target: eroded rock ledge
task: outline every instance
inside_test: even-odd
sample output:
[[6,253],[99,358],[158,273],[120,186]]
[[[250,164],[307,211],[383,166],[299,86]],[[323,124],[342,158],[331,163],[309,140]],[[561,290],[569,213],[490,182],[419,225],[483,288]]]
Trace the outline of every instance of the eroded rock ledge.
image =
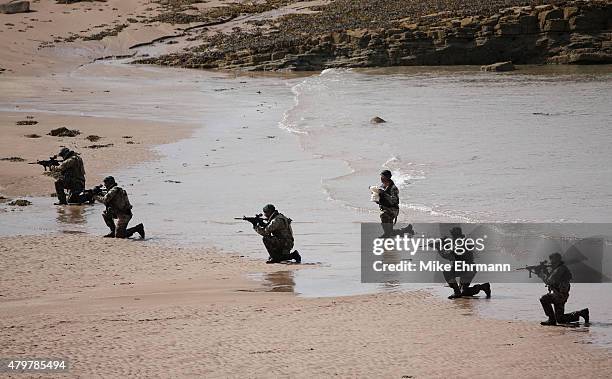
[[[325,32],[305,31],[286,37],[282,31],[270,26],[263,31],[244,33],[234,36],[213,36],[197,47],[179,53],[142,59],[137,62],[193,68],[212,68],[258,70],[320,70],[332,67],[375,67],[413,65],[484,65],[502,61],[511,61],[516,64],[593,64],[612,63],[612,2],[577,0],[551,4],[518,6],[502,9],[493,14],[463,16],[458,12],[443,12],[391,21],[385,27],[355,28]],[[274,25],[283,27],[283,21]]]

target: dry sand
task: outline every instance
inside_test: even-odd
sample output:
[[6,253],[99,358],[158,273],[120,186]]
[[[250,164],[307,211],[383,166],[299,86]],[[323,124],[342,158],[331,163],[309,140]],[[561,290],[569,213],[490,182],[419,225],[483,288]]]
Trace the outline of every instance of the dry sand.
[[[544,328],[534,323],[485,320],[476,317],[469,303],[479,300],[444,301],[422,292],[393,293],[341,298],[303,299],[289,293],[265,292],[266,288],[244,278],[248,271],[269,272],[278,268],[237,256],[209,251],[159,247],[146,242],[103,239],[81,235],[57,236],[13,237],[0,239],[0,305],[1,319],[0,356],[64,357],[71,362],[70,377],[276,377],[281,376],[304,377],[337,376],[348,377],[564,377],[608,377],[612,369],[611,356],[607,351],[584,345],[580,334],[566,328]],[[288,270],[297,266],[283,266]]]
[[[2,54],[0,67],[7,70],[5,74],[30,74],[35,75],[69,71],[78,66],[104,56],[131,54],[129,47],[137,43],[175,33],[176,28],[167,24],[153,23],[130,23],[128,19],[141,20],[140,16],[149,17],[156,15],[156,5],[148,1],[136,0],[109,0],[105,2],[82,2],[71,4],[58,4],[54,1],[31,2],[31,9],[35,12],[8,15],[0,13],[0,50]],[[74,34],[85,37],[123,24],[129,25],[115,37],[107,37],[100,40],[84,41],[80,39],[73,42],[55,42],[70,37]]]

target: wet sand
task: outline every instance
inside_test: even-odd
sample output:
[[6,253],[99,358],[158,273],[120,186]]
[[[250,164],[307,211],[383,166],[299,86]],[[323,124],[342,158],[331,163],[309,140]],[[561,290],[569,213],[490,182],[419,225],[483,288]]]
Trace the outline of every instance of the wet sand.
[[[157,377],[225,377],[245,373],[252,377],[292,376],[411,377],[545,377],[553,374],[560,377],[606,377],[612,368],[610,352],[585,345],[580,335],[567,328],[543,328],[532,322],[484,320],[474,314],[473,302],[488,300],[442,301],[422,291],[378,294],[339,298],[299,298],[278,288],[291,289],[290,272],[296,266],[285,266],[280,273],[260,262],[207,250],[160,247],[145,242],[108,240],[81,235],[0,238],[1,287],[0,356],[59,356],[70,360],[70,377],[106,376]],[[267,285],[244,279],[251,270],[262,271]]]

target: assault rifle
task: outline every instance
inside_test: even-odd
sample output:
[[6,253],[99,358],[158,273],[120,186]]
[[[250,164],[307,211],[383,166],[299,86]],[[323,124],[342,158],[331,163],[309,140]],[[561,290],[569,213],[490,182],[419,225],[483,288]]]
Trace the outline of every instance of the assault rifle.
[[91,204],[95,203],[95,196],[103,196],[105,195],[107,191],[105,190],[103,185],[98,185],[90,189],[83,190],[78,196],[78,203],[83,204],[83,203],[87,203]]
[[535,265],[522,267],[515,269],[515,271],[523,270],[527,270],[529,273],[529,278],[531,278],[533,273],[534,274],[539,275],[540,273],[548,271],[548,270],[551,266],[546,259],[545,261],[541,261],[539,265]]
[[238,217],[233,219],[238,220],[242,220],[250,222],[253,226],[253,227],[262,226],[260,227],[265,227],[266,225],[265,221],[263,217],[262,218],[263,214],[257,214],[253,217],[248,217],[244,216],[241,218]]
[[39,161],[28,163],[31,164],[36,164],[41,165],[44,167],[44,171],[47,171],[48,167],[50,169],[53,167],[59,166],[61,162],[56,159],[57,155],[49,158],[49,160],[37,160]]

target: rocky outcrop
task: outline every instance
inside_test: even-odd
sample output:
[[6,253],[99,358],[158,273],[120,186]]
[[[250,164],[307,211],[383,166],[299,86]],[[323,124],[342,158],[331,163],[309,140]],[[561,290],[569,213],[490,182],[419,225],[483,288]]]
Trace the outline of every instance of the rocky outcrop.
[[9,0],[11,1],[0,0],[0,13],[9,14],[29,12],[30,10],[30,1]]
[[[420,65],[488,65],[493,63],[510,61],[516,64],[589,64],[612,63],[612,1],[565,1],[559,5],[520,6],[502,9],[496,14],[484,16],[454,17],[450,14],[437,14],[420,17],[416,20],[398,20],[392,27],[349,29],[314,35],[305,32],[298,38],[285,39],[274,34],[274,29],[267,35],[257,36],[249,46],[233,44],[226,39],[212,40],[202,46],[187,52],[140,60],[139,62],[185,67],[260,70],[319,70],[332,67],[358,67]],[[235,40],[248,40],[248,35],[231,37]]]
[[512,62],[501,62],[497,63],[493,63],[495,64],[481,66],[481,71],[485,71],[500,72],[514,71],[515,67]]

